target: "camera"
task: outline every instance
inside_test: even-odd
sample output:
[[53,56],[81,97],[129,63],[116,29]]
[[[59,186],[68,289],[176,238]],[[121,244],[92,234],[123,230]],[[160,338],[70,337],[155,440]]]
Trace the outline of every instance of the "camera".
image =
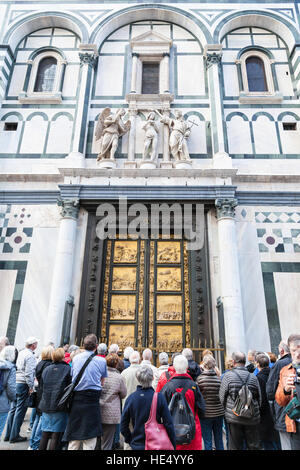
[[294,383],[296,384],[300,384],[300,365],[296,365],[298,366],[294,366],[294,367],[296,374],[295,378],[294,379]]

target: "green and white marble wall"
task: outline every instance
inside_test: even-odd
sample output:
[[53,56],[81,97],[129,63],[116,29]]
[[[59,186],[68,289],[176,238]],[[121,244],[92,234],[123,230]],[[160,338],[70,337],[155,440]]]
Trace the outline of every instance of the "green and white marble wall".
[[[61,217],[57,205],[0,205],[0,293],[1,301],[0,324],[0,335],[8,335],[18,348],[23,347],[26,337],[33,335],[40,339],[40,347],[44,344],[45,326],[47,319],[53,272]],[[79,297],[86,227],[86,214],[81,211],[78,219],[76,241],[74,253],[74,273],[71,293],[75,298],[73,314],[76,328],[77,311],[79,304]]]
[[244,315],[246,326],[246,333],[249,340],[248,348],[267,350],[269,344],[274,352],[281,339],[286,339],[291,334],[299,331],[300,326],[299,313],[300,259],[300,207],[268,206],[244,207],[240,206],[237,211],[237,226]]

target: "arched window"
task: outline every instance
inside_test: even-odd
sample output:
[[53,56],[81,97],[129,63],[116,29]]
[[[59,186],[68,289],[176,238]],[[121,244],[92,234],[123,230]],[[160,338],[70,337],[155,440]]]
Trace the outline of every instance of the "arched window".
[[249,92],[267,92],[268,90],[264,63],[262,59],[256,56],[251,56],[246,59],[246,66],[248,85]]
[[56,77],[57,66],[57,62],[56,58],[52,57],[45,57],[39,62],[34,89],[34,92],[51,92],[54,90],[54,86]]

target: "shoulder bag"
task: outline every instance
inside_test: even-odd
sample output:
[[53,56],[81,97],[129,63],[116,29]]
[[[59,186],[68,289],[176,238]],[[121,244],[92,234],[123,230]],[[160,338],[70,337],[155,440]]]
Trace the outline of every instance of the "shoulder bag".
[[96,355],[96,353],[90,355],[80,370],[74,382],[73,382],[65,388],[63,394],[58,403],[57,407],[58,411],[70,411],[71,406],[75,387],[76,387],[81,379],[84,372],[86,368],[91,361]]
[[150,412],[149,418],[145,425],[145,450],[175,450],[170,440],[165,427],[164,424],[159,423],[156,421],[157,401],[158,397],[158,393],[155,392],[153,396]]

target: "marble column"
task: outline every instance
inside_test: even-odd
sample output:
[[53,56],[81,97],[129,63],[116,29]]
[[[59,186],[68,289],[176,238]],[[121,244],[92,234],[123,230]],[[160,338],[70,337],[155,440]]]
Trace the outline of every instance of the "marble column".
[[12,72],[13,65],[14,61],[15,61],[14,56],[9,45],[1,45],[0,69],[0,108],[2,107],[2,103],[5,98],[6,90],[8,86],[9,82],[9,77]]
[[71,294],[72,284],[73,265],[76,237],[77,222],[79,210],[79,199],[59,199],[58,204],[61,208],[61,214],[62,218],[60,224],[52,281],[49,305],[47,320],[45,328],[44,345],[51,341],[58,348],[61,338],[63,323],[65,304]]
[[211,128],[213,155],[213,165],[218,167],[227,168],[231,168],[232,164],[231,159],[227,153],[226,140],[226,135],[224,117],[223,102],[221,90],[221,72],[220,67],[222,55],[222,45],[206,45],[204,55],[206,68],[208,76],[208,83],[210,100]]
[[76,109],[73,134],[71,155],[80,154],[84,156],[85,152],[86,144],[88,120],[88,112],[90,104],[90,99],[93,73],[98,54],[94,45],[84,45],[79,53],[80,63],[79,89]]
[[[170,151],[169,144],[170,132],[168,124],[164,124],[163,127],[163,158],[160,165],[161,168],[169,169],[173,167],[173,163],[170,160]],[[163,112],[163,116],[169,117],[170,115],[170,111],[168,110],[164,110]]]
[[235,217],[235,207],[238,205],[236,199],[219,198],[215,201],[218,223],[219,254],[220,264],[221,294],[223,304],[224,312],[225,335],[226,341],[226,354],[228,355],[235,351],[241,351],[246,353],[246,343],[241,291],[238,256]]
[[138,60],[139,54],[135,53],[132,53],[132,65],[131,84],[131,89],[130,93],[137,93],[137,72]]
[[162,70],[161,72],[162,78],[162,88],[161,92],[164,93],[169,93],[170,84],[169,83],[169,62],[170,54],[168,53],[163,53],[163,58],[161,62],[161,66]]

